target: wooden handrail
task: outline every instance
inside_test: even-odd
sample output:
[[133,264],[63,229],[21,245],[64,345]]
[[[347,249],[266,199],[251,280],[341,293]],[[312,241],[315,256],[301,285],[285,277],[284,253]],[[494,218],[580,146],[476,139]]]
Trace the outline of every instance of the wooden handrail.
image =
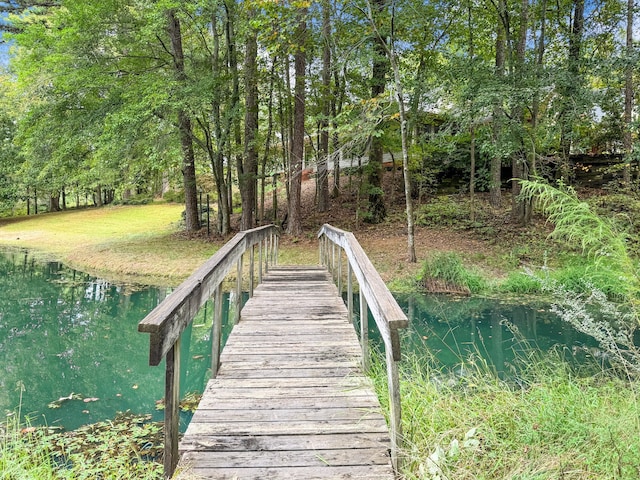
[[399,469],[399,449],[402,444],[401,410],[399,378],[397,362],[401,360],[399,329],[408,327],[408,319],[389,291],[379,274],[353,234],[326,224],[318,232],[320,244],[320,262],[335,274],[337,270],[337,280],[340,291],[342,283],[342,253],[336,258],[335,246],[340,247],[347,257],[347,298],[349,314],[353,320],[352,283],[352,273],[356,277],[359,286],[360,298],[360,338],[363,355],[363,368],[368,370],[368,308],[371,312],[385,346],[385,353],[390,410],[391,448],[392,463],[397,473]]
[[164,474],[166,479],[172,476],[178,461],[179,411],[180,344],[181,334],[192,321],[206,301],[213,296],[215,300],[213,329],[212,374],[215,378],[219,366],[221,337],[221,301],[222,295],[221,284],[235,265],[237,273],[235,322],[239,319],[242,290],[242,265],[244,253],[249,249],[250,255],[250,293],[254,289],[254,247],[259,244],[259,259],[258,280],[261,280],[263,268],[268,269],[269,264],[277,264],[278,228],[272,224],[238,233],[178,287],[138,324],[138,332],[150,333],[150,347],[149,362],[151,366],[157,366],[164,357],[166,361],[165,392]]

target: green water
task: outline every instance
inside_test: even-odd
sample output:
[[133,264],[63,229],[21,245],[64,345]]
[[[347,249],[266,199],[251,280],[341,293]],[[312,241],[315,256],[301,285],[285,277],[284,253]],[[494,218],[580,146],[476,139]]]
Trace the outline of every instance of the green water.
[[493,299],[426,295],[403,295],[396,298],[410,320],[410,327],[403,332],[402,347],[405,351],[430,352],[441,366],[459,371],[460,364],[473,360],[481,363],[500,377],[510,377],[524,367],[532,356],[556,348],[565,360],[574,364],[583,364],[587,359],[602,362],[606,357],[592,338],[577,331],[567,323],[560,320],[548,304],[521,304]]
[[[68,429],[114,417],[117,412],[151,413],[159,420],[164,413],[156,410],[156,402],[164,396],[164,365],[148,367],[149,335],[137,333],[137,323],[169,293],[167,289],[130,285],[115,285],[65,267],[57,262],[37,263],[24,252],[0,253],[0,412],[21,411],[38,424],[60,425]],[[202,390],[208,374],[211,347],[210,332],[212,309],[207,306],[183,336],[181,389],[183,393]],[[74,394],[82,398],[57,401]]]
[[[22,412],[38,424],[59,425],[71,430],[85,424],[113,418],[117,412],[150,413],[160,421],[164,412],[156,410],[156,402],[164,396],[164,365],[148,367],[149,335],[138,333],[136,324],[170,292],[166,289],[132,285],[116,285],[70,269],[56,262],[38,263],[24,252],[0,253],[0,412]],[[570,356],[577,352],[596,352],[590,341],[559,321],[545,306],[505,304],[491,300],[414,295],[398,297],[398,301],[409,315],[411,325],[402,338],[403,351],[432,352],[443,365],[455,367],[472,355],[485,359],[490,367],[500,375],[509,374],[517,358],[539,349],[562,348]],[[212,306],[207,304],[183,336],[181,385],[182,395],[188,392],[201,392],[210,372]],[[228,335],[229,327],[227,322],[229,298],[226,294],[223,307],[223,339]],[[184,429],[190,417],[185,414],[181,424]],[[79,398],[59,401],[73,394]]]

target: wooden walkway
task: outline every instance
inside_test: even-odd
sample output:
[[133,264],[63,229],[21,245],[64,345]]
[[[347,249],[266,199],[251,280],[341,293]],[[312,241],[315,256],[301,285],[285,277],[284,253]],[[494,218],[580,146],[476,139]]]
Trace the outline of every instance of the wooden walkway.
[[348,321],[348,312],[326,269],[319,267],[279,267],[271,268],[242,311],[241,321],[234,328],[223,351],[218,375],[208,383],[201,402],[180,444],[181,460],[176,474],[179,479],[205,478],[226,479],[394,479],[390,459],[390,441],[387,426],[369,379],[363,375],[360,365],[361,350],[354,328]]

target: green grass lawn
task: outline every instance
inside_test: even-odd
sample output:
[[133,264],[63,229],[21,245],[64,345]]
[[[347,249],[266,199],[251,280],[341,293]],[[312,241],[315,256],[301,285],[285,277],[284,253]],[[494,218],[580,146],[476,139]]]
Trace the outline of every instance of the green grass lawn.
[[176,204],[157,203],[143,206],[119,206],[61,212],[0,220],[0,246],[29,249],[35,254],[59,260],[70,266],[114,279],[166,285],[177,284],[191,273],[218,248],[218,244],[199,239],[189,239],[179,234],[178,224],[183,207]]

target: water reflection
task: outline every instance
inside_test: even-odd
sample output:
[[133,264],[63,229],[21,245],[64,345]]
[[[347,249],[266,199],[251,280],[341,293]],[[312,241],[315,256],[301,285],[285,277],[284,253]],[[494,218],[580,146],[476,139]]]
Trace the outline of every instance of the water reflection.
[[[70,269],[56,262],[38,263],[26,253],[16,251],[0,255],[0,365],[4,374],[0,377],[0,411],[14,411],[20,407],[24,414],[30,414],[36,423],[46,423],[71,429],[87,423],[113,418],[116,412],[129,410],[136,413],[154,413],[157,418],[163,417],[156,409],[156,402],[162,398],[164,386],[164,367],[148,367],[149,336],[137,332],[137,323],[168,294],[167,289],[113,284]],[[211,340],[211,306],[207,305],[183,336],[181,385],[183,393],[202,390],[210,364]]]
[[[402,347],[405,351],[428,352],[445,368],[454,369],[464,361],[474,358],[481,360],[500,377],[510,376],[525,364],[532,354],[557,348],[563,351],[565,358],[571,361],[582,361],[587,356],[597,356],[599,351],[594,340],[590,337],[578,332],[552,312],[547,304],[518,304],[491,299],[475,298],[462,298],[432,295],[397,295],[396,298],[410,320],[410,326],[403,335]],[[372,318],[369,325],[375,325]]]

